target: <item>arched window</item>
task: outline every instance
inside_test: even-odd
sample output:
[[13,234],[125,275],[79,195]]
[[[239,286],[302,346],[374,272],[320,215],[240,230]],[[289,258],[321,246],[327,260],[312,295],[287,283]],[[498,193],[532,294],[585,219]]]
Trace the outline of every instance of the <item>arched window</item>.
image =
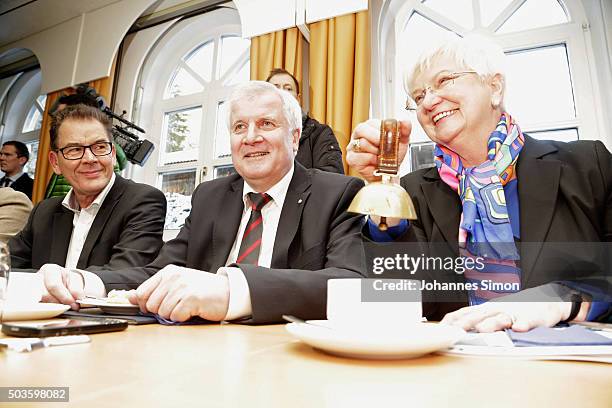
[[[597,115],[597,87],[592,84],[588,49],[583,32],[587,21],[580,2],[564,2],[560,0],[419,0],[401,1],[391,0],[383,2],[378,34],[381,65],[378,72],[387,73],[387,80],[379,83],[381,94],[374,110],[385,116],[408,117],[414,124],[410,160],[404,162],[403,171],[432,165],[430,142],[416,121],[416,117],[404,110],[406,95],[403,89],[402,78],[406,68],[412,66],[422,52],[443,40],[476,32],[491,37],[503,47],[507,57],[507,87],[505,102],[507,109],[517,120],[524,131],[537,138],[567,141],[581,139],[602,139],[603,119]],[[394,44],[391,51],[385,52],[384,39]]]
[[22,131],[22,133],[25,133],[40,129],[42,124],[43,117],[47,95],[39,95],[34,102],[31,107],[26,117]]
[[146,125],[151,138],[158,146],[157,155],[153,155],[145,168],[145,181],[160,188],[166,195],[169,204],[166,229],[176,229],[182,226],[190,208],[190,197],[196,185],[201,182],[233,173],[230,150],[229,135],[226,124],[225,101],[236,84],[249,80],[250,71],[249,60],[250,41],[241,38],[238,13],[226,8],[182,21],[170,29],[153,49],[144,65],[140,83],[143,90],[142,107],[139,120]]
[[40,132],[46,100],[46,95],[39,95],[40,91],[42,78],[40,68],[30,71],[17,74],[13,77],[5,79],[0,85],[0,115],[1,123],[0,130],[1,144],[10,140],[17,140],[25,143],[30,152],[30,158],[23,170],[34,178],[38,149]]

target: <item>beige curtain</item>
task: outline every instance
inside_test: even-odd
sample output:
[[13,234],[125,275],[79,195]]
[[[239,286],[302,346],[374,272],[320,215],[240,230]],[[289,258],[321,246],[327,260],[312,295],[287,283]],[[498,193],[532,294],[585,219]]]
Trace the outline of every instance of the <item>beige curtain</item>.
[[275,32],[252,38],[250,52],[250,78],[253,80],[265,80],[270,72],[274,68],[282,68],[292,73],[297,79],[300,84],[300,91],[302,88],[302,60],[303,38],[301,32],[296,28],[291,28],[286,30]]
[[[74,92],[71,87],[66,89],[52,92],[47,95],[45,110],[39,138],[39,147],[34,181],[32,201],[36,204],[44,199],[47,186],[53,171],[48,159],[50,148],[50,137],[49,133],[51,122],[51,118],[48,112],[58,98],[65,94],[69,94]],[[109,102],[112,91],[113,73],[112,76],[89,82],[89,85],[92,87]]]
[[[368,11],[338,17],[310,24],[310,60],[309,69],[311,93],[310,98],[310,115],[319,121],[332,127],[345,157],[347,145],[353,128],[360,122],[367,120],[369,112],[370,96],[370,35]],[[345,165],[345,173],[355,175]]]

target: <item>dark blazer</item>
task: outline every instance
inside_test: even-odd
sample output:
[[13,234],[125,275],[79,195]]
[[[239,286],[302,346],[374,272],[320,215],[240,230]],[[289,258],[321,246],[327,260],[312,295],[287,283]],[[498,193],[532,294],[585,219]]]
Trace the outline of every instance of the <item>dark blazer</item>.
[[[117,175],[114,183],[97,214],[84,244],[77,266],[100,275],[106,283],[131,281],[130,275],[119,275],[111,270],[145,265],[155,259],[163,243],[162,237],[166,208],[165,196],[157,188],[127,180]],[[54,197],[42,201],[33,208],[25,228],[9,241],[12,267],[22,269],[38,269],[46,263],[65,264],[73,227],[73,213],[62,205],[63,197]]]
[[[252,305],[252,318],[248,323],[263,323],[280,322],[284,313],[308,319],[324,319],[326,315],[327,280],[331,278],[360,278],[364,273],[363,249],[360,234],[363,216],[345,212],[353,197],[364,184],[360,179],[304,168],[296,162],[294,174],[289,186],[279,221],[270,268],[240,264],[249,286]],[[178,236],[165,244],[156,260],[146,268],[148,274],[145,278],[169,264],[214,272],[225,265],[236,237],[243,211],[243,180],[238,174],[200,184],[192,196],[192,210]]]
[[322,124],[306,115],[303,116],[302,133],[300,137],[298,151],[295,159],[306,168],[314,168],[335,173],[344,174],[342,155],[339,145],[332,130],[328,125]]
[[27,173],[23,173],[20,177],[11,184],[10,187],[17,191],[22,192],[27,195],[30,201],[32,197],[33,185],[33,180]]
[[[526,135],[526,142],[517,164],[518,191],[520,215],[520,250],[523,288],[531,288],[554,281],[587,279],[592,276],[609,282],[610,270],[595,270],[589,259],[588,248],[580,248],[579,243],[612,242],[612,156],[601,142],[581,141],[566,143],[551,141],[539,141]],[[425,242],[431,247],[437,243],[448,243],[449,253],[458,254],[458,229],[461,212],[461,203],[457,193],[441,180],[436,168],[417,170],[403,177],[401,183],[411,196],[419,218],[411,222],[411,227],[401,240]],[[438,320],[448,312],[467,305],[467,294],[459,303],[439,303],[428,311],[428,318]],[[575,258],[569,263],[561,259],[573,245]],[[551,242],[566,243],[561,255],[556,252]],[[463,281],[463,275],[445,276],[449,281]]]

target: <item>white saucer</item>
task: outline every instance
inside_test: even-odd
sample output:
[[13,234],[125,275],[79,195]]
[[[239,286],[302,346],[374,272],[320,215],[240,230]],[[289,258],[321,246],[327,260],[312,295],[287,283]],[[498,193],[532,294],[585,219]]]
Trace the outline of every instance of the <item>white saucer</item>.
[[287,331],[300,340],[313,347],[335,355],[366,359],[405,359],[418,357],[438,350],[450,348],[466,334],[462,329],[456,327],[434,323],[417,323],[413,325],[401,327],[379,328],[374,329],[368,326],[348,328],[349,327],[335,328],[326,320],[308,321],[313,324],[291,323],[286,325]]
[[2,320],[5,321],[34,320],[51,318],[57,316],[70,309],[69,305],[58,304],[54,303],[31,303],[27,304],[6,304],[2,314]]

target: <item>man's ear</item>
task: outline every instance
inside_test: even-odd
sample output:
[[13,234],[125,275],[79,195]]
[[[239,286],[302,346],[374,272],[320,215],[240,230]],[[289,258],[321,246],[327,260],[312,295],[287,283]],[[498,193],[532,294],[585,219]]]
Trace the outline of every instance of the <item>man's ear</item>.
[[18,158],[19,160],[19,162],[21,167],[25,166],[25,163],[26,165],[28,159],[23,156],[22,156]]
[[112,153],[111,151],[113,167],[115,167],[117,164],[116,152],[116,148],[114,143],[112,143]]
[[292,133],[292,144],[294,153],[297,153],[299,146],[299,141],[301,132],[300,129],[294,129],[294,130]]
[[58,159],[58,153],[55,151],[51,150],[48,155],[48,158],[51,165],[55,174],[60,175],[62,174],[58,164],[59,157]]

